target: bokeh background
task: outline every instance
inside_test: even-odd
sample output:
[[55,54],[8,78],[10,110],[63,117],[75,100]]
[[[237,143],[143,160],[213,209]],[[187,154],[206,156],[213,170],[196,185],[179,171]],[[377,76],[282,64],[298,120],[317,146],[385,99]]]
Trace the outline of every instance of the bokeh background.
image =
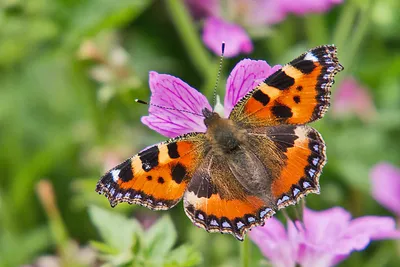
[[[122,203],[112,210],[105,198],[94,193],[96,182],[104,172],[147,146],[166,139],[140,123],[140,117],[147,115],[147,106],[134,103],[135,98],[149,100],[148,72],[152,70],[180,77],[211,99],[219,58],[202,41],[203,16],[182,0],[153,1],[149,0],[1,0],[0,5],[0,266],[99,266],[103,264],[114,266],[240,266],[240,243],[229,235],[209,234],[191,224],[180,204],[168,212],[151,212],[144,208]],[[239,60],[246,57],[266,60],[270,65],[283,64],[315,45],[335,43],[338,47],[340,60],[346,69],[338,77],[333,89],[332,105],[326,117],[313,125],[321,132],[327,144],[328,162],[321,178],[321,195],[307,197],[307,206],[318,210],[338,206],[344,207],[356,217],[366,215],[397,216],[381,206],[372,196],[371,171],[375,165],[384,161],[396,166],[400,165],[400,34],[399,0],[343,0],[323,11],[298,13],[292,12],[279,21],[254,26],[240,20],[243,16],[230,17],[224,13],[225,18],[241,25],[250,37],[254,49],[225,58],[218,93],[223,98],[226,78]],[[354,253],[340,266],[397,266],[400,261],[400,246],[394,241],[381,241],[371,244],[366,251]],[[257,248],[251,244],[251,266],[269,266]],[[273,11],[265,10],[265,17]],[[247,1],[238,1],[245,7]]]

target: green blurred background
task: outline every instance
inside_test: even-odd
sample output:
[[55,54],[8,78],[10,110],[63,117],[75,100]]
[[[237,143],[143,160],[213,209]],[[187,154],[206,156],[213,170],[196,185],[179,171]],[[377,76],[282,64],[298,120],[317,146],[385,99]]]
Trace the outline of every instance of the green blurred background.
[[[122,263],[120,251],[112,247],[113,243],[135,234],[134,249],[128,248],[124,255],[142,255],[136,266],[150,266],[148,259],[163,246],[159,266],[239,266],[239,243],[232,236],[209,234],[193,226],[185,215],[181,204],[167,212],[151,212],[143,208],[122,204],[111,210],[106,199],[94,192],[98,178],[108,169],[147,146],[166,139],[140,123],[140,117],[147,114],[147,107],[134,102],[134,98],[149,99],[148,72],[152,70],[177,76],[203,92],[210,100],[219,59],[205,48],[200,39],[200,25],[191,19],[181,1],[119,0],[0,0],[0,266],[39,265],[44,255],[52,255],[60,262],[60,266],[97,266],[103,261],[110,265]],[[324,15],[294,16],[254,37],[255,50],[251,55],[225,59],[219,92],[223,97],[224,83],[234,65],[242,58],[264,59],[271,64],[283,64],[315,45],[334,43],[339,47],[339,58],[345,67],[333,89],[337,89],[345,77],[353,76],[369,91],[376,109],[375,117],[365,120],[353,115],[337,118],[329,114],[314,125],[322,134],[327,144],[329,161],[321,178],[322,196],[307,196],[307,205],[317,210],[342,205],[355,216],[371,214],[393,216],[371,197],[369,170],[377,163],[383,161],[400,164],[400,34],[399,0],[367,1],[348,1]],[[399,266],[399,249],[395,242],[373,243],[366,251],[352,254],[341,266]],[[146,237],[128,225],[148,226],[160,216],[164,221]],[[257,248],[252,246],[252,262],[256,265],[263,258]],[[152,238],[154,242],[139,246]],[[109,227],[120,223],[121,227]]]

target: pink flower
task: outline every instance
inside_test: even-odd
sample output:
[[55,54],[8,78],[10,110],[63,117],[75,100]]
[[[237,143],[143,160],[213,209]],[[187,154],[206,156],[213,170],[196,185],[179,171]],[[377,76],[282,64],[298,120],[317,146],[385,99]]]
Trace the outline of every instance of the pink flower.
[[217,15],[221,13],[220,9],[219,0],[205,0],[201,1],[195,0],[185,0],[185,2],[194,17],[194,18],[199,19],[205,18],[211,16],[219,16]]
[[[179,135],[191,132],[205,132],[206,130],[203,120],[202,110],[205,108],[212,110],[212,109],[205,96],[186,83],[178,78],[165,74],[159,74],[156,72],[150,72],[149,79],[150,88],[152,93],[150,101],[149,116],[142,117],[142,122],[150,128],[167,137],[175,137]],[[257,60],[244,59],[238,63],[232,71],[227,81],[226,88],[226,93],[224,103],[224,116],[227,117],[235,104],[248,92],[256,87],[258,83],[265,79],[279,69],[279,64],[271,68],[265,61]],[[164,109],[154,106],[157,105],[173,109],[175,110]],[[182,113],[180,110],[188,111]]]
[[298,15],[303,15],[311,13],[323,13],[327,12],[334,6],[343,3],[343,0],[295,0],[297,1],[289,0],[280,0],[281,4],[284,8],[287,13],[292,13]]
[[286,14],[282,9],[281,1],[277,0],[235,0],[234,2],[217,0],[206,0],[202,1],[194,0],[185,0],[188,6],[195,18],[200,19],[210,17],[216,17],[223,18],[229,21],[236,21],[245,27],[252,26],[258,26],[275,24],[285,20]]
[[247,34],[243,28],[235,24],[229,23],[215,17],[210,17],[205,20],[203,33],[202,37],[205,45],[217,55],[221,53],[221,43],[224,42],[227,44],[224,55],[227,57],[234,57],[242,52],[248,54],[253,50],[253,45],[250,38]]
[[268,219],[263,227],[257,227],[252,230],[249,235],[252,240],[260,249],[263,254],[271,263],[272,267],[291,267],[296,265],[297,257],[299,246],[300,237],[293,222],[289,221],[288,220],[287,233],[282,223],[274,217]]
[[376,114],[376,110],[371,97],[367,89],[361,86],[354,78],[350,77],[343,80],[341,85],[337,90],[334,95],[334,101],[332,101],[332,112],[333,116],[339,117],[343,117],[350,114],[354,114],[356,115],[365,121],[371,120]]
[[394,213],[398,217],[400,218],[400,169],[388,163],[383,162],[374,166],[371,171],[372,189],[372,193],[375,199],[382,205]]
[[281,12],[279,1],[275,0],[246,0],[228,1],[224,2],[217,0],[208,0],[204,1],[186,0],[187,4],[195,17],[205,19],[202,37],[205,44],[208,48],[216,54],[220,55],[221,42],[225,40],[226,46],[225,57],[233,57],[243,53],[247,54],[253,52],[253,44],[245,28],[270,25],[282,21],[285,17],[285,13]]
[[212,51],[220,56],[220,51],[221,42],[225,40],[227,52],[225,56],[230,57],[236,56],[241,53],[250,53],[253,49],[252,43],[246,29],[266,27],[282,22],[287,16],[290,13],[301,15],[309,13],[321,13],[326,12],[333,6],[342,3],[344,0],[301,0],[297,1],[287,0],[240,0],[232,1],[210,0],[201,1],[195,0],[185,0],[194,17],[198,19],[205,19],[203,31],[203,40],[206,46]]
[[400,231],[395,230],[395,223],[393,219],[389,217],[368,216],[352,219],[349,212],[340,207],[336,207],[323,211],[315,211],[305,208],[303,215],[303,222],[298,221],[294,222],[289,221],[287,233],[282,224],[276,219],[269,219],[263,227],[257,227],[250,232],[250,237],[259,247],[264,256],[268,258],[271,262],[272,266],[277,267],[285,266],[290,267],[298,264],[304,267],[314,266],[325,267],[333,266],[346,258],[354,251],[359,251],[365,249],[372,240],[393,239],[400,239]]

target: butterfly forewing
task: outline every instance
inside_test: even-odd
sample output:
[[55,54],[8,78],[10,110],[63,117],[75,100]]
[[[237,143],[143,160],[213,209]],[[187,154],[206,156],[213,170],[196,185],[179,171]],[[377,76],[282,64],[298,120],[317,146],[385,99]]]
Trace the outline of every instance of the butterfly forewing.
[[120,202],[125,202],[138,204],[156,210],[163,210],[171,208],[179,202],[183,195],[191,178],[192,173],[196,168],[204,153],[204,134],[194,133],[181,136],[146,149],[107,172],[97,184],[96,191],[107,196],[112,206],[114,206]]
[[266,79],[236,104],[229,117],[231,119],[239,123],[248,127],[285,124],[302,124],[311,122],[320,118],[324,115],[329,106],[330,96],[330,89],[334,81],[335,74],[343,69],[336,56],[336,47],[332,45],[328,45],[315,48],[303,54],[280,69]]

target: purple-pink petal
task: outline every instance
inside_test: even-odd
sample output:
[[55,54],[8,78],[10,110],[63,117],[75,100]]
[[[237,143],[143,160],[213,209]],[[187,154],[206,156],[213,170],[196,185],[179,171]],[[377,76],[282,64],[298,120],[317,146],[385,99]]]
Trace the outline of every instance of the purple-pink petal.
[[202,1],[196,0],[184,0],[187,5],[193,16],[197,19],[199,19],[211,16],[216,16],[220,15],[220,5],[219,0],[200,0]]
[[334,101],[332,101],[332,112],[333,116],[338,117],[343,117],[350,114],[354,114],[365,121],[371,120],[376,114],[375,107],[371,96],[367,89],[359,84],[353,77],[349,77],[344,79],[340,86],[334,94]]
[[367,216],[351,220],[351,214],[339,206],[327,210],[318,212],[307,209],[304,210],[304,223],[295,222],[303,238],[300,246],[299,261],[303,266],[315,266],[316,262],[321,266],[332,266],[339,261],[345,259],[351,252],[365,249],[372,240],[389,239],[400,239],[400,231],[396,230],[394,220],[389,217]]
[[281,5],[281,8],[287,12],[289,13],[293,13],[299,15],[303,15],[311,13],[324,13],[328,11],[336,5],[340,4],[344,1],[342,0],[317,0],[319,1],[313,0],[295,0],[297,1],[289,0],[282,0],[280,1]]
[[303,267],[311,267],[315,266],[324,267],[330,267],[345,259],[354,251],[359,251],[365,249],[372,240],[391,239],[400,239],[400,231],[396,227],[394,219],[389,217],[368,216],[352,219],[350,213],[341,207],[335,207],[330,209],[322,211],[315,211],[305,208],[303,212],[303,221],[288,222],[287,232],[282,224],[274,218],[267,221],[265,227],[257,227],[250,233],[250,237],[259,247],[265,257],[267,257],[273,266],[294,266],[296,263]]
[[316,266],[327,267],[332,266],[332,262],[337,254],[334,250],[338,245],[340,238],[345,232],[351,218],[350,213],[341,207],[335,207],[330,209],[322,211],[315,211],[305,208],[303,212],[303,222],[296,221],[297,228],[302,238],[299,248],[298,261],[302,266],[307,267]]
[[[400,231],[396,229],[396,223],[394,219],[390,217],[376,216],[365,216],[352,220],[347,231],[346,237],[351,237],[354,241],[356,237],[364,236],[357,240],[362,242],[358,243],[354,242],[354,249],[359,250],[364,250],[371,240],[392,239],[400,239]],[[367,237],[367,240],[361,240],[366,237]]]
[[316,266],[321,267],[329,267],[333,266],[333,264],[334,256],[330,253],[320,249],[317,247],[313,247],[308,245],[304,243],[300,243],[299,246],[299,251],[297,259],[297,262],[300,266],[305,267],[312,267]]
[[400,169],[388,163],[383,163],[376,164],[371,171],[372,190],[372,194],[375,199],[382,205],[391,211],[399,217],[400,217]]
[[244,59],[238,63],[232,71],[228,78],[226,86],[226,92],[224,102],[224,113],[227,118],[232,109],[236,103],[250,91],[256,87],[259,83],[282,67],[280,65],[276,65],[272,67],[266,62],[262,60],[256,60]]
[[[156,72],[150,72],[149,77],[149,83],[152,95],[151,95],[149,111],[149,116],[142,117],[142,122],[150,128],[165,136],[172,138],[185,133],[194,132],[205,132],[206,128],[203,121],[202,109],[207,108],[211,110],[211,108],[205,96],[178,78],[164,74],[159,74]],[[175,110],[171,110],[154,106],[157,105],[173,109]],[[183,112],[179,110],[187,111],[198,115]]]
[[229,2],[228,9],[231,16],[235,21],[239,21],[244,25],[249,27],[253,27],[269,25],[278,23],[284,20],[287,15],[285,11],[282,7],[280,0],[237,0]]
[[[337,254],[332,260],[332,265],[335,265],[347,258],[348,255],[353,251],[359,251],[363,250],[368,246],[370,242],[374,240],[395,239],[400,239],[400,231],[396,229],[395,219],[389,217],[371,216],[365,216],[363,217],[357,218],[351,221],[348,228],[346,235],[340,238],[343,240],[336,245],[340,250],[334,250]],[[340,253],[341,249],[342,253]]]
[[265,226],[255,228],[251,231],[249,235],[253,242],[258,246],[265,257],[267,257],[274,267],[294,267],[295,265],[297,250],[297,236],[295,228],[292,222],[288,224],[288,232],[287,234],[285,228],[280,221],[274,218],[271,218],[266,221]]
[[225,50],[225,57],[233,57],[241,53],[250,53],[253,49],[253,45],[250,38],[247,34],[243,28],[238,25],[230,23],[216,17],[209,17],[205,20],[202,38],[206,46],[217,55],[221,55],[221,45],[223,41],[226,43]]
[[342,235],[346,229],[351,218],[350,213],[344,209],[340,207],[336,207],[322,211],[315,211],[305,208],[303,212],[303,223],[301,228],[300,222],[296,222],[296,225],[299,225],[299,228],[305,239],[310,246],[314,246],[325,249],[329,249],[336,241],[338,236]]

